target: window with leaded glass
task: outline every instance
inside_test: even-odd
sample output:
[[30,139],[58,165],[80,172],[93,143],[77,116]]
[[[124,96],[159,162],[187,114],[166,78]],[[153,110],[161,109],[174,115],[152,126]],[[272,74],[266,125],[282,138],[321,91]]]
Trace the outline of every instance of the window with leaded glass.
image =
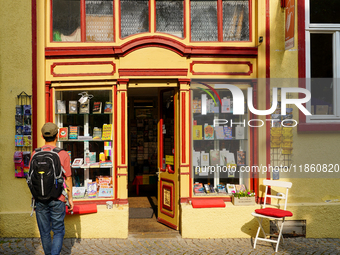
[[235,1],[231,0],[222,0],[223,14],[223,41],[249,41],[249,0],[239,0]]
[[217,1],[213,0],[191,0],[191,40],[194,41],[218,41],[217,16]]
[[86,13],[86,41],[113,41],[113,35],[114,31],[113,22],[113,0],[103,0],[97,1],[87,0],[85,1]]
[[183,37],[183,0],[156,0],[156,31],[171,34],[179,37]]
[[121,37],[125,37],[136,34],[149,31],[149,0],[121,0],[120,4],[121,6]]

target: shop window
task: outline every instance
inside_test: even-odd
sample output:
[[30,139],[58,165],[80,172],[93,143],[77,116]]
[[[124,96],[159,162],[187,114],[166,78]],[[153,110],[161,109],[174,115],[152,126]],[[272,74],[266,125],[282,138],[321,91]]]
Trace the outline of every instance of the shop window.
[[[248,118],[246,106],[244,115],[236,115],[233,111],[233,99],[231,91],[227,88],[229,85],[214,83],[192,82],[191,87],[191,98],[192,120],[191,124],[192,144],[192,162],[193,194],[197,196],[208,195],[214,196],[219,195],[223,196],[230,195],[233,187],[240,187],[243,185],[249,189],[249,171],[245,170],[249,168],[248,133]],[[244,100],[241,105],[246,105]],[[240,107],[239,102],[235,106]]]
[[[62,0],[52,0],[53,37],[53,41],[60,41],[65,42],[69,41],[74,42],[80,42],[89,41],[93,42],[110,41],[114,40],[113,34],[114,32],[113,0],[76,0],[72,1]],[[83,26],[80,24],[86,24]]]
[[75,90],[71,91],[56,91],[55,96],[56,101],[55,108],[55,121],[59,128],[58,147],[62,148],[70,154],[73,180],[73,195],[74,199],[100,198],[113,198],[113,162],[112,141],[113,137],[112,132],[112,92],[109,90]]
[[123,38],[132,35],[140,33],[149,31],[149,0],[120,0],[121,11],[121,37]]
[[170,34],[174,35],[178,37],[183,37],[183,0],[156,0],[156,31]]
[[307,107],[313,115],[307,117],[307,122],[334,121],[340,121],[340,103],[339,105],[340,97],[339,83],[340,73],[340,20],[336,10],[340,8],[340,2],[336,1],[327,1],[327,4],[323,2],[312,0],[307,0],[306,5],[306,86],[311,92],[311,100],[307,103]]
[[[190,0],[191,12],[191,41],[249,41],[249,0],[239,0],[235,1],[225,0]],[[221,12],[222,16],[217,15]],[[222,24],[220,28],[218,24]],[[218,9],[222,7],[222,10]]]

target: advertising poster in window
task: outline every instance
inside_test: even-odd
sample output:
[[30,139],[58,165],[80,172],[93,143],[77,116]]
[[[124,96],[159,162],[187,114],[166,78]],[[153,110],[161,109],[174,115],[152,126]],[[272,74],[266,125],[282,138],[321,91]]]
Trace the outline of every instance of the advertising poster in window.
[[285,20],[285,50],[287,50],[294,47],[294,37],[295,17],[295,0],[286,0]]

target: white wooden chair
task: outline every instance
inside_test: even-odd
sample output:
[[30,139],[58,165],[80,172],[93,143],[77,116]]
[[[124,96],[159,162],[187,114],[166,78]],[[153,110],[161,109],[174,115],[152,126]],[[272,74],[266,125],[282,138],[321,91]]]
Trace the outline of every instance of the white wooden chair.
[[[276,243],[275,253],[278,249],[281,237],[283,242],[282,231],[284,224],[285,218],[293,216],[291,212],[286,210],[287,205],[288,193],[289,188],[291,188],[292,184],[291,182],[278,181],[270,180],[264,180],[263,183],[266,187],[263,207],[261,209],[257,209],[251,214],[259,221],[259,225],[255,239],[254,244],[254,250],[256,247],[257,240],[268,241],[266,242]],[[264,219],[274,220],[277,227],[279,231],[279,235],[272,235],[265,232],[262,226],[262,223]],[[266,207],[267,198],[274,198],[278,199],[278,207],[280,206],[279,201],[280,199],[284,200],[284,208],[282,209],[270,207]],[[275,187],[281,187],[286,188],[285,194],[281,193],[274,195],[267,194],[268,186]],[[264,235],[264,239],[259,237],[260,229]],[[277,237],[277,239],[270,239],[271,235]],[[278,221],[282,221],[281,226],[278,225]]]

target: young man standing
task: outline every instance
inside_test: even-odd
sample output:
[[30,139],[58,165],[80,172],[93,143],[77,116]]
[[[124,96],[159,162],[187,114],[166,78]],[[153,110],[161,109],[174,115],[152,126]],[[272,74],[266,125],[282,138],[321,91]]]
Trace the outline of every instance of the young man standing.
[[[66,213],[65,196],[61,195],[57,200],[53,200],[46,202],[36,201],[36,217],[43,247],[45,254],[60,254],[62,248],[63,240],[65,232],[64,219]],[[65,171],[64,176],[67,187],[68,198],[70,206],[69,211],[73,211],[72,184],[72,177],[69,154],[63,150],[58,153],[59,154],[61,165]],[[42,135],[45,141],[45,145],[41,147],[44,150],[53,150],[56,146],[57,140],[58,128],[56,124],[48,122],[41,128]],[[53,242],[51,239],[51,229],[53,232]]]

